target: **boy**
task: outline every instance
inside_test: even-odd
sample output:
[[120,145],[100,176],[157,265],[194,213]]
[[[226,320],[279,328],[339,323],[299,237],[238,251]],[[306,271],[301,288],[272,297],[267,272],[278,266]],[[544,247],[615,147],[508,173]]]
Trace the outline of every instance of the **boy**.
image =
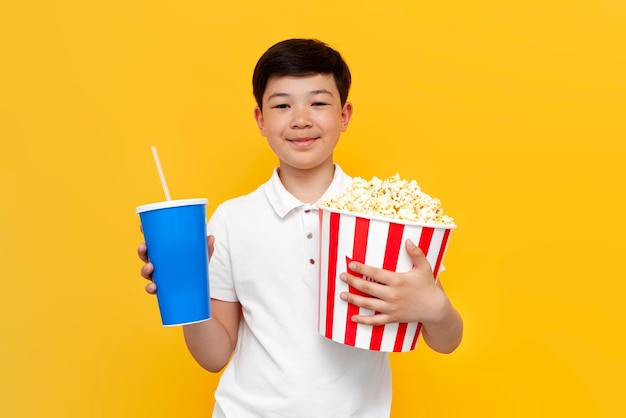
[[[318,215],[313,204],[343,191],[352,181],[333,161],[333,151],[352,116],[352,105],[347,99],[351,78],[348,67],[338,52],[317,40],[291,39],[274,44],[259,60],[253,73],[253,89],[257,104],[254,113],[259,129],[278,158],[279,164],[268,181],[250,194],[227,201],[218,207],[208,223],[211,256],[210,275],[212,319],[183,327],[187,347],[197,362],[212,373],[226,367],[215,393],[216,402],[213,417],[342,417],[377,418],[389,416],[391,401],[391,378],[388,354],[345,346],[324,338],[317,331],[317,291],[319,254]],[[405,246],[415,265],[409,273],[395,273],[356,263],[350,269],[374,279],[377,283],[342,273],[342,280],[371,297],[343,293],[342,298],[353,304],[380,312],[373,316],[354,316],[354,322],[373,325],[394,322],[421,322],[424,341],[434,350],[446,353],[453,351],[462,339],[462,320],[439,285],[435,283],[430,266],[419,249],[410,240]],[[143,261],[142,276],[151,280],[153,267],[148,260],[145,244],[140,244],[139,255]],[[154,282],[145,286],[148,293],[156,293]]]

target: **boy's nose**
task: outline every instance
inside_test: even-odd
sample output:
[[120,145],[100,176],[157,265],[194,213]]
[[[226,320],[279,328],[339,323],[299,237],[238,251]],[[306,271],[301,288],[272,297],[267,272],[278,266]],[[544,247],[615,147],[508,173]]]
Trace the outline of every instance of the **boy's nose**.
[[293,117],[291,123],[291,127],[295,129],[300,128],[304,128],[309,127],[313,124],[307,112],[303,110],[294,110]]

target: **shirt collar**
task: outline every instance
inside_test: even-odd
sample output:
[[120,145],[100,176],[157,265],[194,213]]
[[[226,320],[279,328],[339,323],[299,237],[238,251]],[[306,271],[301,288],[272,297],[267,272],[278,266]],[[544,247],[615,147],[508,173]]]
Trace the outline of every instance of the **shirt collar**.
[[[275,168],[271,177],[265,186],[265,191],[268,199],[272,207],[279,217],[283,218],[292,210],[299,207],[306,206],[314,209],[313,205],[306,204],[300,201],[294,196],[286,190],[279,177],[278,172],[278,168]],[[324,193],[320,200],[328,199],[332,196],[341,193],[351,183],[352,179],[344,173],[342,169],[336,163],[332,182]]]

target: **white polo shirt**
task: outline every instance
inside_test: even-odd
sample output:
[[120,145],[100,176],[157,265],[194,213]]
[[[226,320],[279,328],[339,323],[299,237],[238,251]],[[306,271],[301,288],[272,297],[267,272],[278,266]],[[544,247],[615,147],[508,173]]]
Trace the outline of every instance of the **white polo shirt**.
[[[389,416],[391,401],[391,375],[387,354],[345,346],[327,339],[317,332],[319,243],[319,217],[316,209],[299,201],[284,188],[275,169],[269,181],[250,194],[224,202],[215,211],[208,224],[208,232],[215,236],[215,249],[210,264],[210,290],[212,298],[240,303],[243,311],[234,355],[223,373],[215,393],[216,402],[213,417],[243,418],[252,417],[328,418],[337,417],[380,418]],[[336,165],[334,177],[322,200],[343,191],[353,181]]]

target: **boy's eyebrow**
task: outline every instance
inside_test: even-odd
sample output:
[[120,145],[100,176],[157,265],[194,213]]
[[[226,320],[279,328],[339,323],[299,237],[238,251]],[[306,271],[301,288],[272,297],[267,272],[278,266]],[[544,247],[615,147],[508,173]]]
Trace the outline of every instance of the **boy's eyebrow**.
[[270,100],[274,98],[281,97],[288,97],[289,95],[290,94],[277,92],[269,95],[267,100],[269,101]]
[[328,94],[332,96],[332,92],[328,90],[324,89],[317,89],[319,90],[314,90],[310,92],[311,95],[322,94]]
[[[309,95],[326,94],[331,95],[332,97],[332,92],[328,90],[324,89],[316,89],[318,90],[313,90],[309,92]],[[277,97],[287,97],[292,96],[288,93],[280,92],[277,92],[273,93],[268,96],[268,100],[270,100]]]

